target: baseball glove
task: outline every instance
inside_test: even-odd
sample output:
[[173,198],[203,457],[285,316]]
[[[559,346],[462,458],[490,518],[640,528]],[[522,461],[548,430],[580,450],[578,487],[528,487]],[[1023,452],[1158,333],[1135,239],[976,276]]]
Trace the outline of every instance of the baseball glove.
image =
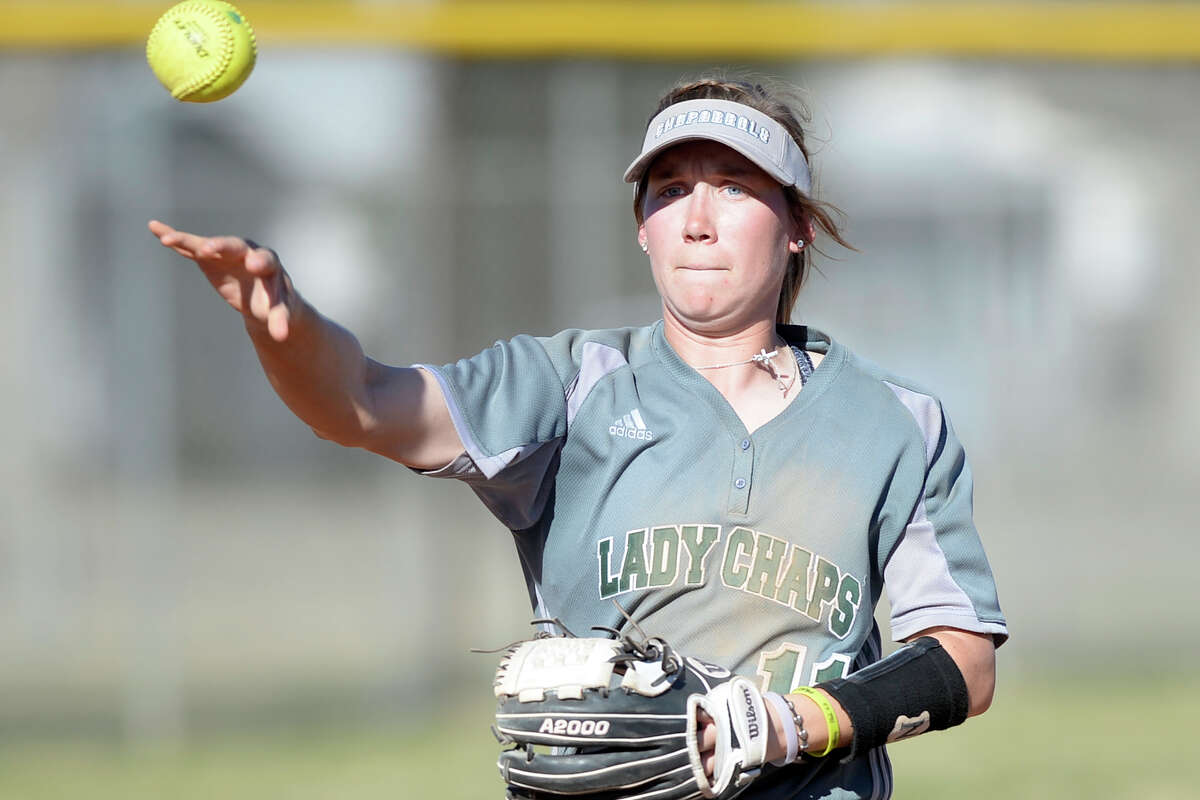
[[[569,796],[575,800],[683,800],[687,798],[732,798],[760,773],[766,754],[768,719],[761,693],[750,680],[732,675],[728,670],[676,653],[661,639],[545,637],[509,647],[496,673],[495,692],[498,702],[494,729],[502,742],[516,745],[500,754],[498,765],[511,799],[532,800]],[[713,778],[706,776],[699,757],[697,712],[703,709],[716,723],[718,740]]]

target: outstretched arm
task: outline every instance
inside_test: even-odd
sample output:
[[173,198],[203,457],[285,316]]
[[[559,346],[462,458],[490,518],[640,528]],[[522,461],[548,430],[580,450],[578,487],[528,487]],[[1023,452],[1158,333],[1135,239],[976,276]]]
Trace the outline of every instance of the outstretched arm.
[[196,263],[217,292],[240,314],[268,379],[285,404],[319,436],[346,446],[360,447],[422,470],[441,467],[463,452],[463,445],[451,421],[444,395],[433,376],[423,369],[390,367],[366,357],[356,336],[323,316],[300,296],[274,252],[238,237],[204,237],[180,231],[158,221],[150,221],[149,228],[162,244]]

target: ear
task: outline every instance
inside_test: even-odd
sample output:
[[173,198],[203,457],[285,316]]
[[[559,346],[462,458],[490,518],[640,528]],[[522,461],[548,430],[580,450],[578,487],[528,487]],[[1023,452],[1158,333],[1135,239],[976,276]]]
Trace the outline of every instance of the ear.
[[648,244],[648,240],[644,223],[638,225],[636,241],[639,246],[644,252],[647,250]]
[[815,237],[815,229],[812,222],[811,217],[806,214],[801,222],[794,224],[790,233],[788,246],[791,253],[799,253],[805,246],[813,241]]

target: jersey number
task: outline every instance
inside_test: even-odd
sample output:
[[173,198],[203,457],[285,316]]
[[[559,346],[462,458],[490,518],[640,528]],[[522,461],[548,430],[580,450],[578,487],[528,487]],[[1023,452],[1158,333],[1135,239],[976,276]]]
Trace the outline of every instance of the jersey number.
[[844,677],[848,674],[851,662],[850,657],[842,654],[835,654],[825,661],[812,664],[808,672],[807,681],[804,668],[807,655],[807,646],[785,642],[775,649],[760,653],[757,671],[763,690],[785,694],[802,685],[814,685],[822,681]]

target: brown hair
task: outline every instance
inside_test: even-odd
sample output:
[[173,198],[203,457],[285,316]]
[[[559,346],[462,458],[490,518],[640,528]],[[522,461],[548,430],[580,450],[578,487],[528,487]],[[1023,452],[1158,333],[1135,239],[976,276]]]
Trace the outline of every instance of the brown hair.
[[[810,120],[810,114],[794,89],[781,86],[764,86],[761,80],[753,82],[714,76],[678,83],[662,96],[647,123],[667,107],[686,100],[717,99],[740,103],[760,111],[783,125],[809,160],[803,124]],[[794,186],[782,187],[794,220],[804,228],[808,221],[844,248],[854,249],[843,237],[834,216],[845,217],[833,206],[803,195]],[[789,322],[800,289],[811,266],[811,243],[803,249],[790,255],[777,306],[776,322],[785,324]],[[637,187],[634,202],[634,212],[639,225],[642,221],[647,180],[644,175]]]

